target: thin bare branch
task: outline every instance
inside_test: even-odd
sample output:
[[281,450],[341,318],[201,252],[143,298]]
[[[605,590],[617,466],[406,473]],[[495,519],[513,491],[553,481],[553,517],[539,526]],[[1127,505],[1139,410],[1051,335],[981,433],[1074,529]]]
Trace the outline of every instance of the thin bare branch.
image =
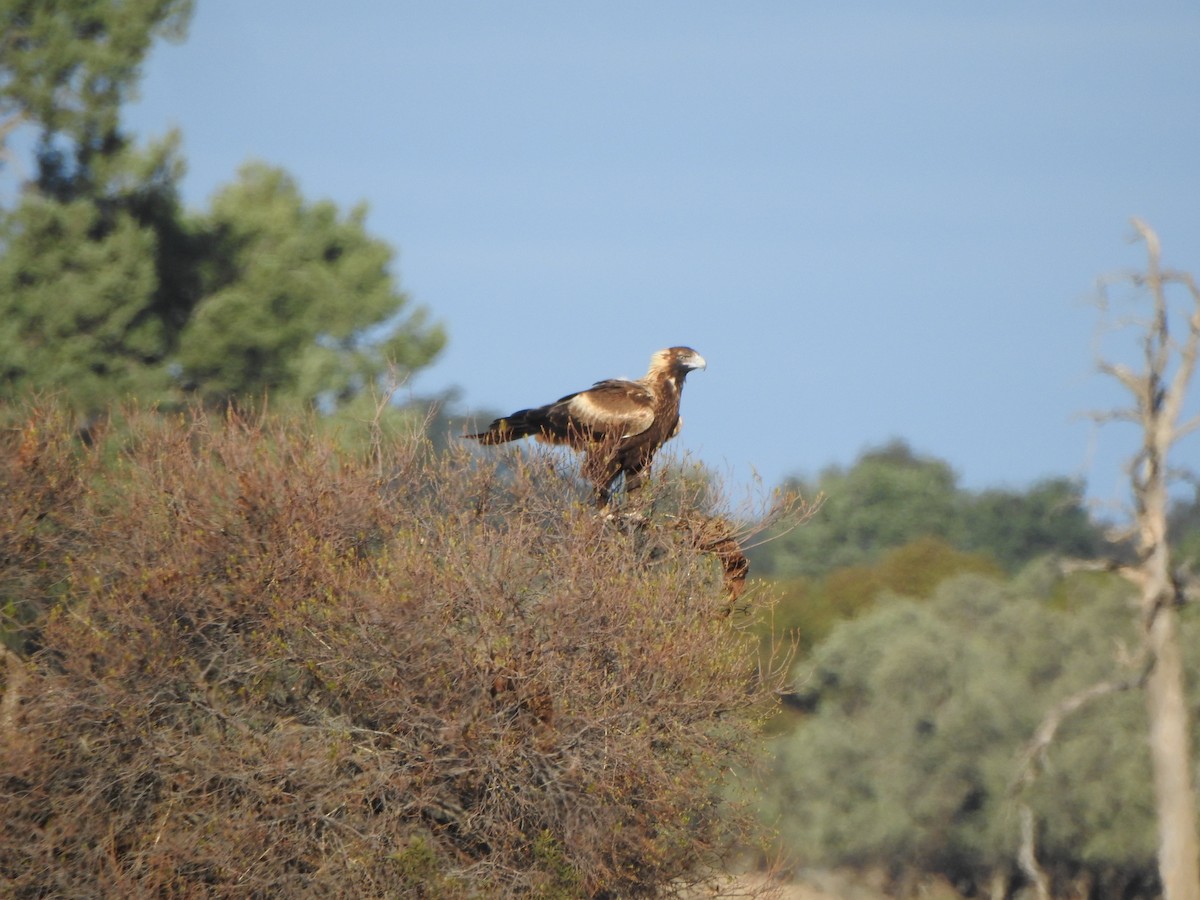
[[5,669],[5,681],[2,700],[0,698],[0,733],[9,734],[16,731],[23,689],[28,678],[24,662],[19,656],[0,643],[0,656],[4,657]]
[[1097,365],[1100,371],[1117,379],[1132,393],[1140,398],[1147,393],[1145,375],[1136,373],[1123,364],[1113,364],[1102,361]]
[[1013,790],[1021,790],[1033,784],[1039,767],[1044,769],[1047,754],[1059,729],[1065,720],[1091,703],[1108,695],[1139,687],[1143,684],[1148,673],[1144,671],[1123,679],[1108,679],[1093,684],[1063,699],[1047,712],[1033,737],[1022,753],[1018,773],[1013,785]]
[[1038,862],[1036,852],[1035,823],[1031,808],[1026,804],[1021,804],[1019,811],[1020,831],[1021,836],[1018,853],[1018,864],[1020,868],[1033,885],[1037,900],[1051,900],[1050,885],[1049,878]]
[[1136,411],[1128,409],[1115,409],[1107,411],[1094,411],[1084,414],[1088,418],[1098,425],[1116,422],[1120,422],[1139,423],[1140,417]]

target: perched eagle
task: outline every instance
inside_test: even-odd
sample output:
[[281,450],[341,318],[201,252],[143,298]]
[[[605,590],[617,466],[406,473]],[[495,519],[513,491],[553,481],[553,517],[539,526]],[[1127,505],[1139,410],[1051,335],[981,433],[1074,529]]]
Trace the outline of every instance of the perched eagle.
[[611,379],[597,382],[592,388],[565,396],[551,404],[519,411],[493,421],[484,432],[467,436],[489,446],[532,436],[546,443],[564,444],[584,453],[583,474],[595,485],[600,504],[608,503],[614,482],[624,473],[626,492],[638,489],[658,448],[679,432],[681,391],[688,371],[707,368],[705,359],[692,348],[677,346],[655,352],[646,375],[640,380]]

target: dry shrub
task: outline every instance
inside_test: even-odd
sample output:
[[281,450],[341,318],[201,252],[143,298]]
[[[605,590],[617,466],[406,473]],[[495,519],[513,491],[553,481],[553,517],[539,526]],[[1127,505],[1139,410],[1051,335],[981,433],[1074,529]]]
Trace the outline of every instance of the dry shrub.
[[81,449],[54,411],[36,410],[3,436],[3,599],[20,605],[33,652],[10,665],[0,766],[0,886],[11,896],[646,896],[710,878],[756,826],[722,801],[729,772],[750,761],[775,684],[758,672],[757,642],[728,617],[720,567],[675,527],[626,529],[590,509],[551,457],[507,455],[505,468],[462,451],[433,456],[417,439],[389,449],[382,460],[340,452],[307,423],[138,415]]
[[63,592],[64,563],[79,536],[79,510],[96,462],[95,455],[82,453],[70,438],[72,415],[50,403],[36,407],[30,414],[6,421],[0,433],[0,645],[27,653],[34,649],[35,631],[30,629]]

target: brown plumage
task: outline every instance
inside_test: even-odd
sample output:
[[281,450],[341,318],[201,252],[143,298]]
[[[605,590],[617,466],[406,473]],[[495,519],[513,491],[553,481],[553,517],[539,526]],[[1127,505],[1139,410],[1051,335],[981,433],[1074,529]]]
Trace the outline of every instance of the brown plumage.
[[600,503],[608,503],[614,482],[624,473],[626,492],[638,489],[658,448],[678,432],[681,421],[679,412],[681,392],[687,372],[707,367],[704,358],[691,348],[679,346],[661,350],[653,355],[646,375],[640,380],[611,379],[598,382],[590,389],[567,395],[546,406],[520,410],[492,422],[484,432],[466,436],[487,445],[504,443],[530,436],[546,443],[564,444],[584,453],[583,474],[595,485]]

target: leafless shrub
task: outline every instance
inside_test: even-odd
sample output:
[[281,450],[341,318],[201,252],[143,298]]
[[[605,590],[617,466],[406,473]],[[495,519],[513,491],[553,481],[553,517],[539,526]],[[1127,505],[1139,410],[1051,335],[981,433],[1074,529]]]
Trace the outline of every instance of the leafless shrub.
[[5,418],[0,426],[0,489],[4,494],[0,507],[0,642],[14,649],[32,651],[32,633],[26,628],[46,613],[45,604],[61,594],[64,561],[71,552],[79,532],[78,515],[91,471],[96,463],[95,455],[81,454],[72,441],[63,438],[72,432],[73,416],[50,403],[38,403],[28,417]]
[[100,432],[82,449],[55,411],[42,409],[4,435],[0,535],[4,602],[22,604],[31,653],[10,655],[0,762],[0,884],[11,896],[464,896],[487,895],[634,897],[678,891],[710,879],[756,826],[725,800],[728,774],[749,762],[778,683],[759,669],[758,643],[728,616],[722,573],[686,529],[627,529],[578,501],[552,457],[508,458],[504,470],[465,451],[433,456],[413,441],[347,454],[303,423],[133,414],[121,434]]

